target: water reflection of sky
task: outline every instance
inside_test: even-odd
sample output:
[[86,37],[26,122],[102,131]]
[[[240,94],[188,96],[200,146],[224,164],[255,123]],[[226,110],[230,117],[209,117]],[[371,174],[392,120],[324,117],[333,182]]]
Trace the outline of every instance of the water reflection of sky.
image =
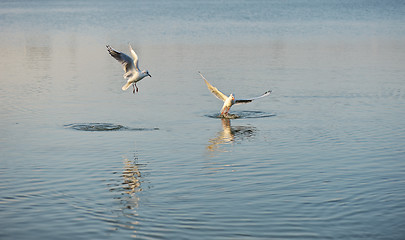
[[[182,236],[234,238],[241,235],[247,238],[286,239],[296,236],[309,238],[386,238],[399,239],[403,236],[404,202],[403,188],[404,130],[404,4],[399,1],[253,1],[211,1],[145,1],[141,4],[124,1],[22,1],[0,1],[0,56],[1,100],[0,143],[1,155],[0,184],[1,238],[20,239],[84,238],[89,239],[126,239],[135,234],[142,239],[177,239]],[[270,97],[242,107],[231,108],[233,114],[244,109],[255,110],[238,119],[201,118],[204,111],[216,112],[222,104],[208,92],[196,71],[212,74],[217,87],[246,97],[270,88],[274,92]],[[122,91],[122,72],[105,50],[106,43],[126,50],[128,41],[138,50],[141,66],[150,69],[153,78],[140,82],[143,91],[136,95]],[[145,169],[145,158],[125,157],[135,140],[149,161]],[[126,25],[117,17],[134,14],[134,9],[139,10]]]

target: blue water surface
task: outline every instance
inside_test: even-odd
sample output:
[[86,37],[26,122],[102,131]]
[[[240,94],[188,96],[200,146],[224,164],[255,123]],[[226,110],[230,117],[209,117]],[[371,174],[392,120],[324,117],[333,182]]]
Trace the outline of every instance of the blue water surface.
[[[401,1],[241,1],[160,1],[28,1],[0,1],[0,115],[0,239],[340,239],[403,239],[405,235],[405,26],[405,4]],[[105,44],[129,54],[128,42],[139,55],[140,68],[149,70],[152,76],[138,83],[139,92],[121,91],[123,69],[107,52]],[[226,95],[233,93],[240,99],[258,96],[269,89],[272,95],[244,105],[232,106],[229,119],[218,117],[222,103],[209,92],[198,71]]]

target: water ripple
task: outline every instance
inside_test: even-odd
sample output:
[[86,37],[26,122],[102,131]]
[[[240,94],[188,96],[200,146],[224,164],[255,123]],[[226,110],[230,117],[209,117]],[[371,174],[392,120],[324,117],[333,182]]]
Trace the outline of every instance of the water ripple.
[[124,126],[119,124],[107,123],[76,123],[72,124],[67,124],[63,126],[66,128],[82,131],[121,131],[125,130],[130,131],[150,131],[159,130],[159,128],[135,128]]
[[264,111],[235,111],[235,112],[231,114],[231,113],[224,115],[217,114],[219,113],[204,115],[211,118],[233,119],[237,119],[256,118],[265,118],[277,116],[275,114],[263,112]]

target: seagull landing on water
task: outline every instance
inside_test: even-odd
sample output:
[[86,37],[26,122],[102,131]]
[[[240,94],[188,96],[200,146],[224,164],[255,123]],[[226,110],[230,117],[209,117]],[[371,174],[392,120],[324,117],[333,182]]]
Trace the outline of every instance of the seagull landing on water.
[[141,80],[145,77],[147,76],[151,77],[151,76],[148,71],[149,70],[145,70],[141,71],[138,66],[138,57],[134,50],[132,48],[130,44],[129,46],[130,52],[133,58],[133,59],[127,55],[121,52],[115,51],[117,50],[112,49],[110,45],[106,45],[108,51],[110,55],[122,64],[123,69],[126,73],[122,76],[126,79],[127,79],[127,83],[122,87],[122,90],[127,90],[130,86],[132,83],[133,87],[133,93],[135,93],[135,89],[136,87],[136,92],[138,92],[138,88],[136,85],[137,82]]
[[243,99],[236,100],[233,94],[230,94],[229,97],[228,97],[217,89],[217,88],[211,85],[204,77],[200,72],[198,72],[205,82],[208,88],[214,96],[223,101],[224,101],[224,103],[221,110],[221,116],[226,116],[233,105],[248,103],[252,102],[253,100],[261,98],[270,95],[271,91],[271,90],[265,92],[265,93],[258,97],[247,99]]

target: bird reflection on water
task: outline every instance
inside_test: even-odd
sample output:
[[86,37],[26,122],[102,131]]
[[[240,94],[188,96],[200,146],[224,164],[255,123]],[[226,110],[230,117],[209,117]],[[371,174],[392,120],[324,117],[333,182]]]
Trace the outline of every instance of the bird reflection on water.
[[248,126],[236,126],[232,127],[230,118],[221,118],[222,126],[222,131],[217,133],[216,137],[209,139],[209,145],[207,146],[207,150],[212,153],[219,152],[225,152],[229,151],[223,146],[239,141],[241,141],[252,138],[254,137],[257,131],[256,127]]
[[125,159],[125,165],[122,176],[124,179],[123,185],[124,184],[125,193],[129,194],[133,194],[137,192],[142,191],[140,179],[141,178],[141,174],[139,170],[139,164],[136,164],[135,161],[130,161],[129,159]]
[[137,163],[137,158],[130,160],[126,158],[124,161],[124,168],[122,174],[123,181],[122,184],[122,191],[123,189],[122,195],[121,202],[124,206],[124,208],[131,209],[138,207],[139,197],[135,194],[142,191],[141,182],[141,174],[140,169],[142,166]]

